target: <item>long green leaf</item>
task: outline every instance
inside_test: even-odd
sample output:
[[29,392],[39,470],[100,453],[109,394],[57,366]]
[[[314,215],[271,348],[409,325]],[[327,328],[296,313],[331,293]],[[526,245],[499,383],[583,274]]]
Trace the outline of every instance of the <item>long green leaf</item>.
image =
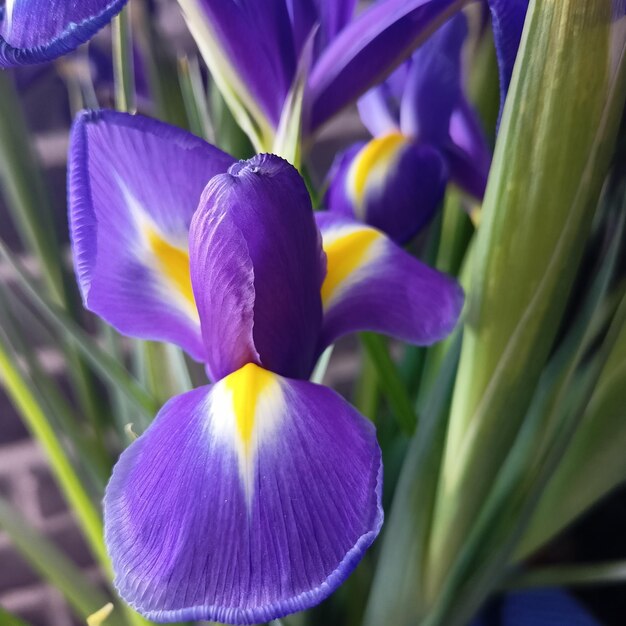
[[[79,618],[85,618],[108,602],[108,598],[97,588],[88,583],[84,574],[79,570],[51,543],[41,534],[32,528],[21,516],[16,513],[9,503],[0,497],[0,526],[9,536],[14,546],[40,575],[62,593],[76,612]],[[110,620],[111,626],[122,623],[112,617]]]
[[114,72],[115,102],[116,108],[122,111],[133,112],[136,108],[135,81],[132,48],[132,33],[130,25],[130,15],[131,5],[127,5],[113,20],[112,26],[113,68]]
[[390,355],[384,339],[373,333],[361,333],[361,341],[375,369],[380,388],[392,411],[397,420],[400,427],[408,436],[414,432],[417,422],[417,417],[403,381],[398,369]]
[[31,432],[44,449],[54,475],[64,495],[74,511],[93,553],[102,564],[108,565],[108,557],[104,547],[100,517],[70,462],[39,401],[36,397],[32,386],[26,376],[17,366],[4,332],[0,328],[0,374],[2,383],[8,395]]
[[429,560],[430,597],[437,597],[442,584],[516,436],[557,333],[588,234],[614,142],[618,114],[606,119],[608,101],[620,112],[624,96],[611,97],[610,52],[611,7],[607,0],[544,2],[534,1],[530,5],[525,30],[501,125],[475,249],[467,303],[464,342],[451,413],[439,499],[435,514]]
[[0,240],[0,258],[4,258],[14,271],[20,286],[31,304],[41,313],[44,318],[64,335],[68,341],[72,342],[97,372],[112,383],[118,386],[134,404],[136,408],[152,417],[156,409],[156,405],[153,399],[147,394],[121,365],[107,353],[103,350],[61,309],[42,296],[37,287],[23,269],[15,257],[7,248],[4,243]]

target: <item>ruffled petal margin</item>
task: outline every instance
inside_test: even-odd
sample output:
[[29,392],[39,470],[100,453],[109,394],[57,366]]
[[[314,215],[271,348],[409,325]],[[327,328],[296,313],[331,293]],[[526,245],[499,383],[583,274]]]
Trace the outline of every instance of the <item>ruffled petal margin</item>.
[[128,0],[82,0],[75,2],[64,0],[6,0],[4,7],[0,7],[0,67],[7,67],[37,63],[48,61],[70,52],[88,40],[122,10]]

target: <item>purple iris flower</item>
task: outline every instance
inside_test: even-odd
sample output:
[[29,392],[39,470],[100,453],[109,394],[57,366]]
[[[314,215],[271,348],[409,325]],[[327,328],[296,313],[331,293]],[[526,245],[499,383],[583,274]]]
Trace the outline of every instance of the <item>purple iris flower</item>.
[[120,12],[127,0],[5,0],[4,6],[0,7],[0,68],[44,62],[61,56],[75,49],[90,38],[111,20],[113,16]]
[[466,98],[462,88],[461,52],[467,33],[467,19],[460,12],[441,28],[382,84],[369,91],[358,103],[361,119],[374,137],[370,142],[357,143],[338,156],[331,171],[326,203],[332,212],[352,216],[380,229],[399,242],[406,242],[430,219],[441,201],[449,178],[474,197],[482,198],[490,167],[491,155],[477,118]]
[[[189,25],[216,79],[239,120],[250,118],[247,130],[257,134],[261,145],[266,145],[278,127],[297,73],[309,51],[308,38],[314,37],[312,53],[305,63],[309,71],[304,97],[303,135],[312,134],[337,113],[383,79],[412,53],[416,46],[435,28],[466,5],[471,0],[378,0],[355,16],[355,0],[179,0]],[[508,84],[518,46],[528,0],[489,0],[495,26],[494,30],[504,88]]]
[[[436,27],[473,0],[379,0],[355,16],[355,0],[178,0],[190,26],[217,82],[239,121],[259,145],[269,145],[277,131],[300,68],[308,78],[304,96],[303,134],[307,136],[380,81],[409,56],[415,47]],[[127,0],[5,0],[0,9],[0,67],[37,63],[53,59],[71,51],[90,38],[122,9]],[[501,85],[505,94],[518,46],[528,0],[489,0],[501,73]],[[313,36],[313,46],[306,45]]]
[[233,623],[256,623],[310,607],[329,595],[348,576],[381,528],[381,457],[373,425],[332,390],[308,381],[319,354],[340,336],[367,328],[418,344],[429,344],[446,336],[455,325],[464,299],[456,282],[420,263],[376,230],[341,215],[313,213],[308,192],[298,172],[284,160],[265,153],[242,163],[186,132],[140,116],[102,111],[82,113],[74,125],[70,147],[69,208],[75,266],[85,305],[124,333],[135,337],[174,342],[204,364],[213,383],[174,398],[164,406],[149,429],[119,457],[104,499],[106,539],[121,596],[145,616],[160,621],[207,619]]

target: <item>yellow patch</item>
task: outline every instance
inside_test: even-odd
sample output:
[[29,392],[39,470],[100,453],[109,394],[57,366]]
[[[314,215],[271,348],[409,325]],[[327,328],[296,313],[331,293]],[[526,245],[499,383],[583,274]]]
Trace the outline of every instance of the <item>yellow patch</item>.
[[190,275],[189,258],[189,254],[187,250],[173,245],[163,238],[159,232],[149,225],[144,225],[147,244],[157,262],[158,270],[165,276],[172,286],[176,288],[183,298],[195,308],[195,301],[193,293]]
[[86,618],[87,626],[102,626],[107,618],[109,617],[113,610],[114,606],[112,603],[108,603],[97,611]]
[[250,445],[255,425],[255,419],[259,402],[263,395],[269,391],[273,385],[277,384],[275,375],[253,363],[249,363],[225,378],[224,383],[232,395],[233,410],[235,417],[238,436],[246,448]]
[[324,307],[328,305],[341,287],[350,277],[356,271],[369,261],[373,245],[383,237],[378,231],[370,228],[359,228],[323,243],[327,258],[327,273],[321,289],[321,294]]
[[348,192],[353,202],[357,208],[362,207],[368,188],[384,182],[389,170],[393,166],[403,147],[408,143],[408,139],[398,131],[383,136],[375,138],[369,142],[358,152],[351,165],[347,176]]

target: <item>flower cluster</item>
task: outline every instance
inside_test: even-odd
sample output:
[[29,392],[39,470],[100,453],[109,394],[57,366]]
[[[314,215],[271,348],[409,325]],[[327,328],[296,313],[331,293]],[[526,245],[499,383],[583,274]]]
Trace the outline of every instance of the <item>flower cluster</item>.
[[[104,503],[105,538],[120,595],[141,614],[158,621],[204,619],[243,624],[266,621],[319,603],[344,581],[377,536],[383,522],[381,453],[372,424],[333,390],[308,380],[324,350],[349,333],[374,331],[420,347],[442,340],[454,329],[463,306],[463,292],[454,279],[428,267],[401,248],[434,214],[449,179],[477,198],[483,195],[492,156],[463,89],[462,52],[468,29],[463,0],[379,0],[358,13],[352,0],[178,0],[215,81],[236,118],[261,153],[243,162],[185,131],[139,115],[103,110],[82,112],[74,122],[69,153],[69,215],[74,266],[85,306],[126,336],[173,343],[204,365],[210,383],[167,401],[148,430],[122,453],[107,487]],[[7,0],[0,10],[0,67],[49,61],[78,47],[122,10],[127,0]],[[297,141],[306,146],[324,124],[357,99],[362,120],[374,139],[351,147],[336,160],[326,198],[327,211],[314,212],[305,182],[294,166],[270,152],[297,110]],[[508,86],[527,5],[526,0],[490,0],[503,94]]]

